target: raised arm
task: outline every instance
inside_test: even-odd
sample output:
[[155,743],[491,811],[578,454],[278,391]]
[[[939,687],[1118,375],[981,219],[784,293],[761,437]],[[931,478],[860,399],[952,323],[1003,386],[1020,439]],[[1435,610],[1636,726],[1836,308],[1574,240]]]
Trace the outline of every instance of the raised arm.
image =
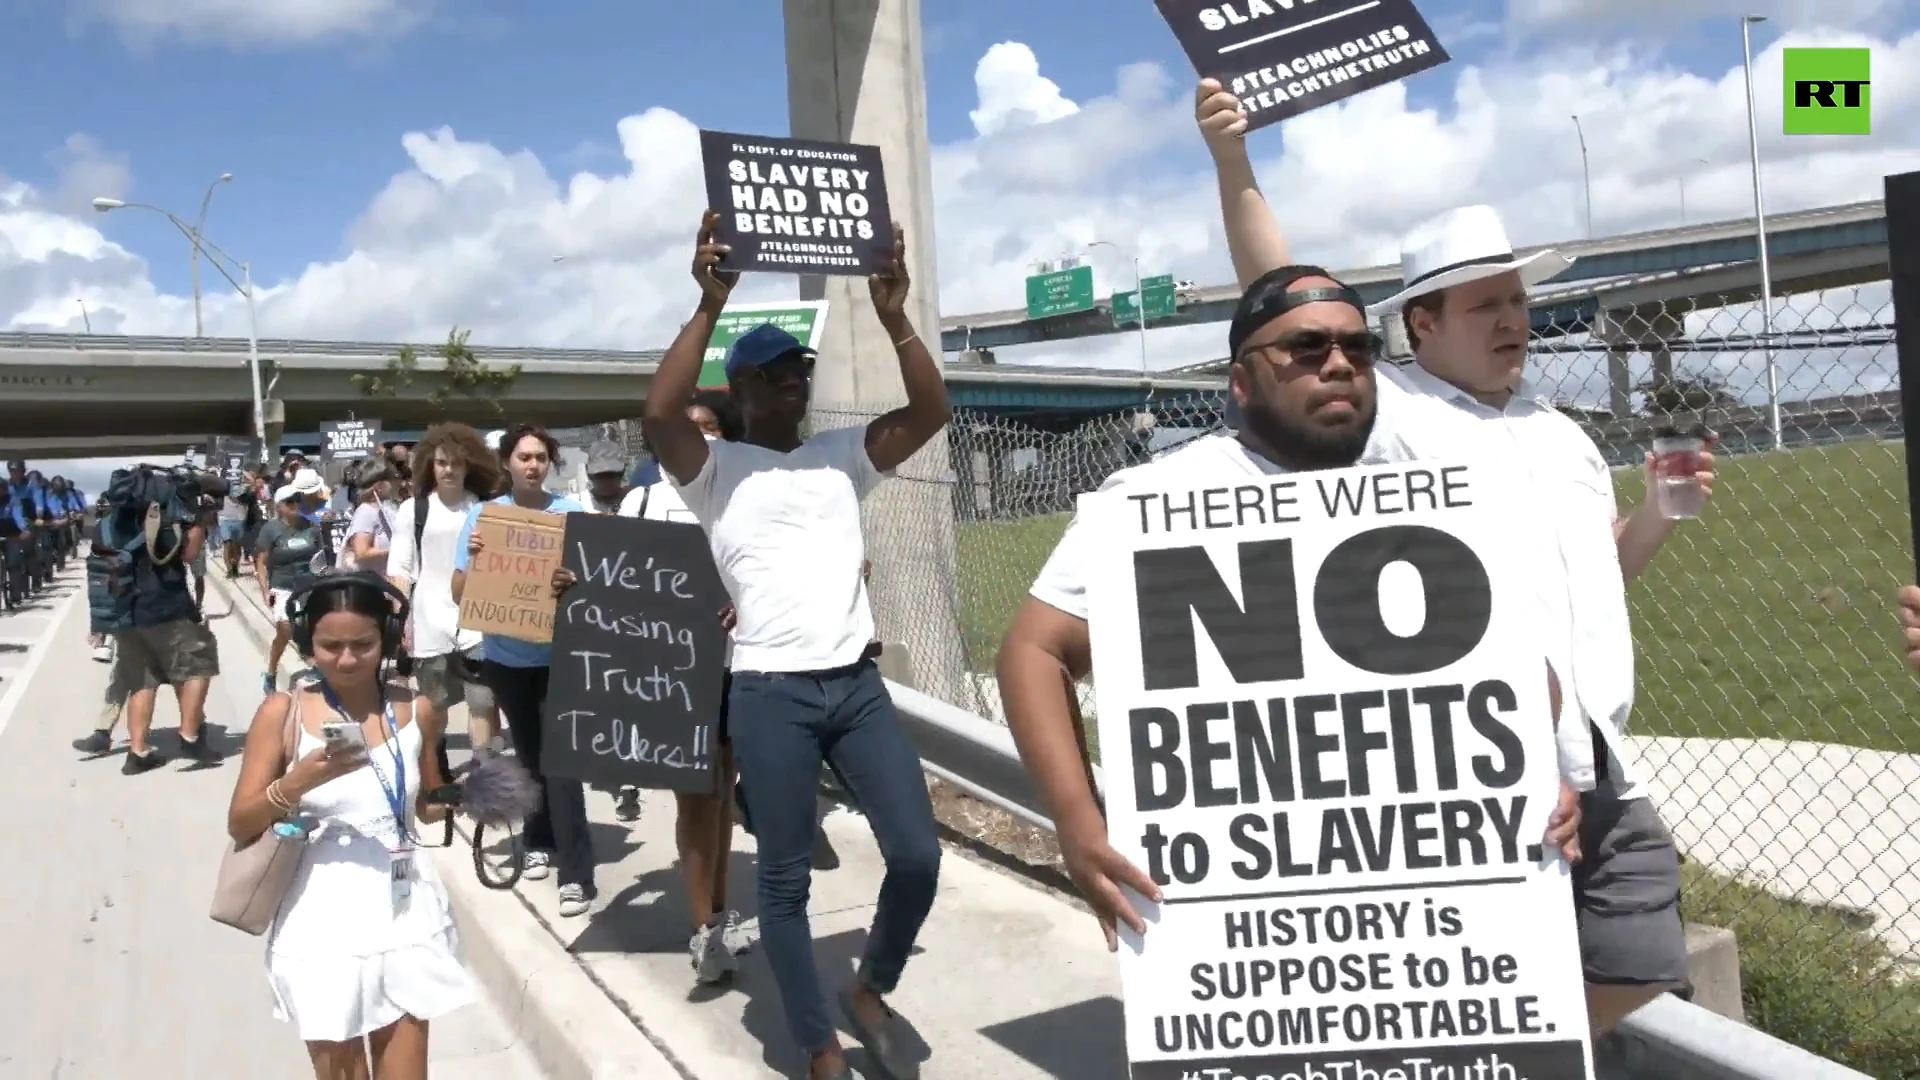
[[1196,92],[1196,120],[1215,166],[1224,230],[1238,283],[1244,289],[1265,272],[1290,264],[1291,257],[1284,235],[1258,186],[1244,140],[1247,122],[1237,97],[1225,89],[1217,79],[1201,79]]
[[681,484],[691,483],[705,467],[709,452],[699,427],[687,416],[687,405],[697,388],[704,353],[731,292],[739,278],[739,272],[720,268],[729,247],[715,242],[713,233],[719,215],[708,209],[702,219],[691,273],[701,287],[701,298],[691,319],[684,325],[664,355],[652,379],[643,408],[642,427],[648,443],[663,470]]
[[904,232],[896,226],[891,272],[869,277],[870,295],[880,321],[894,346],[907,402],[870,422],[865,435],[865,449],[875,468],[884,473],[897,468],[939,433],[950,420],[950,409],[942,371],[904,310],[912,282],[906,265]]

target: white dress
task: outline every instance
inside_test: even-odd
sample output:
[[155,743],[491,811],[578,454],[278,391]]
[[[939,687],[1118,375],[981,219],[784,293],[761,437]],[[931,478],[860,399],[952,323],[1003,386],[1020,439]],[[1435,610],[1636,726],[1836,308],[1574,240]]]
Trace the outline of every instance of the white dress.
[[[394,819],[381,778],[396,791],[394,750],[385,744],[370,749],[368,765],[306,793],[298,809],[311,828],[306,855],[268,935],[267,971],[276,1002],[275,1017],[293,1023],[304,1041],[347,1041],[386,1027],[406,1015],[430,1021],[476,1000],[475,984],[457,956],[457,936],[444,889],[419,843],[417,823],[409,830],[415,841],[413,881],[405,905],[396,911],[390,873],[390,849],[397,839]],[[417,724],[408,722],[395,736],[409,805],[419,793],[421,736]],[[302,727],[296,759],[324,744]]]

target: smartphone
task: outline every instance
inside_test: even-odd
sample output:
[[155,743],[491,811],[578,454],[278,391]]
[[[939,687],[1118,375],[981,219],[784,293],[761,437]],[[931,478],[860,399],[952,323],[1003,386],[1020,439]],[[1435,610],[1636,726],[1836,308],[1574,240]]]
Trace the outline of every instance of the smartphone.
[[367,750],[366,734],[359,723],[325,723],[320,730],[330,752],[337,753],[348,748],[353,748],[363,753]]

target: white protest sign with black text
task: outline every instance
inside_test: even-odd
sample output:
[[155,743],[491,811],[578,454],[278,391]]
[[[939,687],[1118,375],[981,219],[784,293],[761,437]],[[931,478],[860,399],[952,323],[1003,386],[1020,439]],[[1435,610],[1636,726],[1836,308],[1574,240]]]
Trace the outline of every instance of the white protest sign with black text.
[[1511,538],[1511,494],[1485,466],[1434,465],[1359,468],[1152,487],[1153,482],[1080,497],[1081,526],[1111,540],[1086,572],[1099,731],[1111,842],[1162,885],[1162,905],[1141,904],[1150,930],[1121,951],[1127,1046],[1133,1080],[1296,1080],[1315,1076],[1421,1080],[1436,1077],[1590,1077],[1582,970],[1567,867],[1541,844],[1560,784],[1528,552]]
[[1218,78],[1242,103],[1250,131],[1408,77],[1449,61],[1449,56],[1410,0],[1158,0],[1157,6],[1200,76]]
[[720,215],[714,240],[731,247],[723,265],[728,270],[817,275],[867,275],[886,272],[892,264],[893,231],[880,152],[873,146],[702,131],[700,137],[709,208]]

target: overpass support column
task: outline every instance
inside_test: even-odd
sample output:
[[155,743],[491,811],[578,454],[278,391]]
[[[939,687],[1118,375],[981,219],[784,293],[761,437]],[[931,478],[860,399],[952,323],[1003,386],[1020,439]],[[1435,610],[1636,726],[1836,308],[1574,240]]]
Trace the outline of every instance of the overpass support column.
[[1630,414],[1630,372],[1627,359],[1633,352],[1647,352],[1650,358],[1650,384],[1656,386],[1673,378],[1671,343],[1686,336],[1684,318],[1669,312],[1664,304],[1650,303],[1615,309],[1603,309],[1598,320],[1596,336],[1607,345],[1610,392],[1616,419],[1625,420]]
[[[906,232],[908,265],[914,281],[909,310],[922,339],[939,359],[941,337],[919,0],[783,0],[791,133],[794,137],[875,145],[882,155],[891,217]],[[904,642],[915,661],[919,689],[964,707],[979,708],[967,670],[989,670],[993,658],[965,656],[958,615],[952,475],[947,437],[937,437],[867,501],[866,522],[876,623],[882,640]],[[830,306],[814,388],[816,426],[862,423],[905,400],[894,347],[874,315],[864,280],[856,277],[801,277],[801,297],[827,300]]]
[[263,426],[265,430],[265,440],[261,450],[264,463],[277,463],[279,459],[279,445],[284,436],[285,422],[285,401],[275,398],[268,398],[263,401],[262,406]]

